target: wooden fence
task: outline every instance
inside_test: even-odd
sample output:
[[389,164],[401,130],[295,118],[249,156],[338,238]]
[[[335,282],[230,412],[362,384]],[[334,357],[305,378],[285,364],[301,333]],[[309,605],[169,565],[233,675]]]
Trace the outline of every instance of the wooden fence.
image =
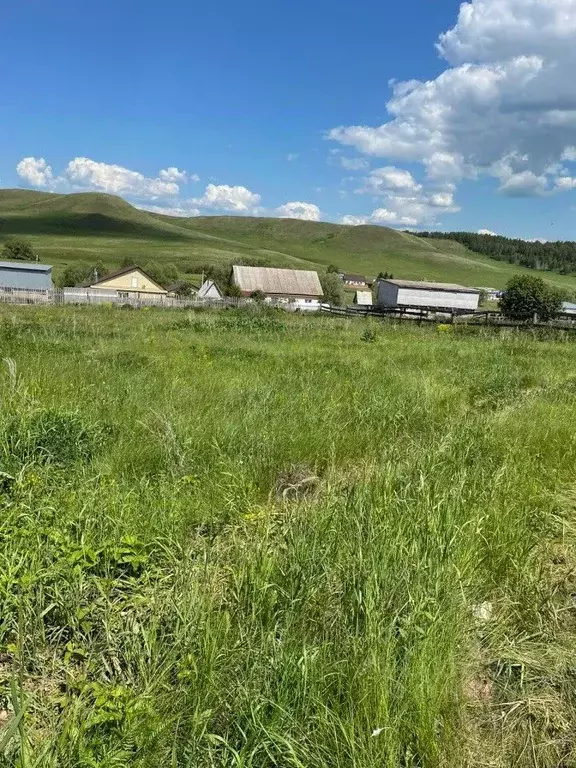
[[415,322],[419,324],[426,323],[497,327],[501,328],[552,329],[576,331],[576,315],[568,313],[561,313],[553,320],[546,322],[531,321],[525,322],[509,320],[495,310],[477,310],[473,312],[465,310],[441,310],[431,307],[410,307],[394,308],[374,306],[358,306],[336,307],[323,305],[321,311],[343,317],[374,317],[399,321]]
[[49,291],[0,288],[0,304],[61,305],[128,306],[136,308],[150,307],[173,308],[215,307],[213,308],[235,307],[252,302],[246,299],[227,297],[221,299],[197,298],[175,298],[162,295],[146,295],[121,296],[108,292],[99,292],[95,290],[77,289],[56,289]]

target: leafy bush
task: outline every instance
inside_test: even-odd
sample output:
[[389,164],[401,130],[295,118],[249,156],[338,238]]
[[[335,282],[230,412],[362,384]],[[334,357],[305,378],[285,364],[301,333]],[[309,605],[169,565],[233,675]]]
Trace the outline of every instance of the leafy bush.
[[323,291],[323,297],[325,301],[335,306],[341,306],[344,302],[344,291],[342,282],[337,274],[330,272],[331,273],[320,274],[320,280]]
[[531,319],[536,315],[541,321],[547,321],[554,318],[559,312],[562,306],[563,296],[561,292],[550,286],[541,278],[529,275],[516,275],[508,282],[504,294],[498,303],[502,314],[509,319],[525,321]]
[[6,259],[23,260],[34,261],[36,256],[30,243],[27,241],[15,238],[10,238],[4,243],[4,247],[2,253],[2,257]]
[[186,280],[183,279],[176,281],[175,286],[172,287],[172,291],[179,297],[188,297],[192,295],[194,289],[192,283]]
[[106,276],[109,272],[102,262],[98,262],[91,264],[84,262],[80,262],[73,265],[68,266],[58,278],[57,283],[59,287],[73,287],[93,282]]

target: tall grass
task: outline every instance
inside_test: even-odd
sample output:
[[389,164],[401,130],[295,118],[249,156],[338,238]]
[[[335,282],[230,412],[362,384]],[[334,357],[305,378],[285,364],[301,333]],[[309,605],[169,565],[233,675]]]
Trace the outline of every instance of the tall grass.
[[543,341],[513,333],[468,335],[335,319],[237,311],[206,313],[27,307],[0,309],[2,415],[0,423],[0,708],[0,765],[57,767],[164,766],[195,768],[407,768],[445,766],[567,766],[575,763],[574,719],[573,492],[576,440],[574,424],[576,346],[567,341]]

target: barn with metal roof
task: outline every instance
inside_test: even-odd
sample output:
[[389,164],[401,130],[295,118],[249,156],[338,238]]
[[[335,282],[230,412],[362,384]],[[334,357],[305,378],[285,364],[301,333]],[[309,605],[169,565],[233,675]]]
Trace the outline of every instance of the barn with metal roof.
[[248,297],[258,292],[263,294],[267,300],[293,304],[300,308],[311,309],[320,307],[323,290],[317,272],[313,271],[243,266],[233,266],[233,282],[240,290],[242,296]]
[[479,290],[452,283],[438,283],[434,282],[388,279],[381,279],[378,284],[378,305],[391,308],[416,307],[444,310],[477,310],[480,294]]

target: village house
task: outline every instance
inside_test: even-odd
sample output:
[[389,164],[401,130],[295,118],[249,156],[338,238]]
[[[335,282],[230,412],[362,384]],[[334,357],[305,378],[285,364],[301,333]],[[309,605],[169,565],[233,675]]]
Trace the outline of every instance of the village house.
[[243,297],[250,297],[257,293],[263,294],[265,300],[289,304],[295,309],[311,310],[320,308],[323,292],[317,272],[312,271],[242,266],[233,266],[233,282],[239,289]]
[[0,289],[7,290],[18,290],[49,291],[53,289],[52,274],[52,266],[35,262],[3,261],[0,264]]
[[377,302],[379,306],[390,308],[417,307],[451,311],[475,311],[478,307],[480,293],[478,289],[465,287],[457,284],[389,279],[381,279],[378,284]]
[[126,267],[106,276],[91,282],[86,286],[92,290],[105,291],[112,295],[116,295],[122,298],[134,298],[155,296],[159,298],[168,294],[167,290],[149,276],[138,265]]
[[363,275],[355,274],[343,273],[339,273],[339,276],[342,280],[345,286],[353,288],[365,288],[369,284],[367,280]]

